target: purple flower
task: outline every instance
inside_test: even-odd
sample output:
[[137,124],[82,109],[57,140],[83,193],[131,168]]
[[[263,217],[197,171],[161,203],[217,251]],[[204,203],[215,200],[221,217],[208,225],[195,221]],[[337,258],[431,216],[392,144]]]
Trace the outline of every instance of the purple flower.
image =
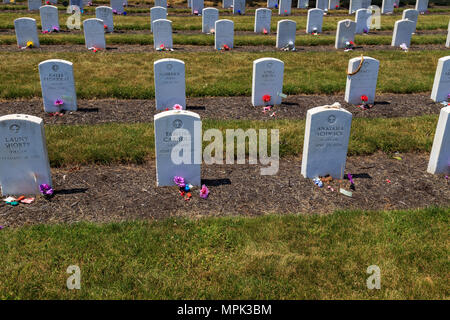
[[0,224],[0,229],[1,231],[4,227],[5,226],[1,226]]
[[354,182],[352,178],[352,176],[349,172],[347,175],[347,176],[350,182],[350,183],[354,184]]
[[204,199],[207,199],[209,194],[209,189],[205,186],[207,185],[202,185],[202,187],[200,191],[200,197]]
[[43,195],[48,196],[52,195],[54,191],[53,190],[48,184],[41,184],[39,187],[40,191]]
[[64,104],[64,101],[61,99],[56,99],[54,103],[55,106],[60,106]]
[[174,179],[175,184],[178,186],[183,188],[186,185],[183,177],[177,176],[175,176]]

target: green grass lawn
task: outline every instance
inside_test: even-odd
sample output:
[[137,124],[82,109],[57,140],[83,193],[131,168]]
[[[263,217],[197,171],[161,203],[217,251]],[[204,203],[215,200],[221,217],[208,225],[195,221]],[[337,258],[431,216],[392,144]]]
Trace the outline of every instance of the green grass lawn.
[[251,96],[252,61],[264,57],[280,58],[285,64],[283,93],[292,94],[324,94],[341,93],[345,91],[346,71],[349,58],[358,57],[362,53],[380,60],[380,67],[377,91],[388,93],[407,93],[431,91],[438,59],[447,55],[448,51],[419,51],[404,53],[400,51],[316,52],[277,52],[259,53],[237,52],[172,52],[128,53],[100,52],[96,53],[54,52],[42,53],[36,50],[0,53],[3,61],[8,63],[0,63],[0,97],[5,99],[39,97],[41,93],[38,70],[38,64],[47,59],[64,59],[74,63],[75,80],[78,98],[103,98],[148,99],[154,98],[153,61],[162,58],[177,58],[186,62],[186,77],[187,97],[208,96]]
[[[449,299],[448,259],[449,243],[448,217],[450,210],[445,208],[431,208],[422,210],[378,212],[353,211],[339,212],[326,216],[310,215],[274,215],[251,218],[242,217],[206,218],[197,220],[171,219],[161,221],[113,223],[102,225],[87,223],[67,225],[42,225],[12,229],[6,228],[0,231],[0,299]],[[66,270],[72,264],[81,268],[81,290],[68,290],[66,286],[67,275]],[[372,265],[378,265],[381,276],[381,290],[368,290],[366,269]]]

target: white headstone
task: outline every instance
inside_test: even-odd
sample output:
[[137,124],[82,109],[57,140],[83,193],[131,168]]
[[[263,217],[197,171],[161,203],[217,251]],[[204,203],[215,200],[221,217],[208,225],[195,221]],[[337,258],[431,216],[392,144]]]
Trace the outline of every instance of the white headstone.
[[42,0],[28,0],[28,10],[31,11],[39,10],[39,9],[42,5]]
[[428,4],[429,0],[416,0],[416,2],[415,9],[419,11],[420,13],[425,12],[428,10]]
[[114,13],[121,14],[124,12],[124,1],[122,0],[110,0],[110,6],[112,9]]
[[427,171],[432,174],[436,174],[441,173],[446,174],[450,174],[450,105],[441,109],[439,118],[435,134],[432,148],[429,160]]
[[108,32],[112,32],[114,31],[114,27],[113,18],[112,8],[105,6],[100,6],[95,9],[96,17],[97,18],[103,21],[104,25],[108,28],[104,30]]
[[316,0],[316,7],[317,9],[328,10],[328,0]]
[[417,21],[418,21],[419,11],[418,11],[414,9],[407,9],[403,11],[402,18],[403,20],[407,20],[406,19],[414,22],[414,32],[416,31]]
[[42,184],[52,185],[50,169],[45,136],[43,120],[40,118],[28,115],[18,114],[13,114],[0,117],[0,138],[2,142],[0,145],[0,183],[3,196],[10,195],[24,195],[39,194],[39,186]]
[[245,14],[246,0],[233,0],[233,14]]
[[55,6],[50,5],[46,5],[39,8],[41,21],[41,26],[42,30],[52,31],[53,27],[57,27],[59,30],[59,25],[58,8]]
[[408,20],[399,20],[395,22],[391,46],[399,46],[402,44],[406,44],[407,47],[410,47],[411,39],[415,25],[416,24],[412,21]]
[[215,30],[215,22],[220,19],[219,18],[219,10],[215,8],[204,8],[202,11],[202,32],[205,33],[213,33]]
[[349,14],[351,14],[355,13],[358,9],[362,9],[363,7],[363,5],[362,0],[350,0],[349,9]]
[[309,6],[309,0],[297,0],[297,8],[305,9],[306,8]]
[[346,46],[346,42],[349,41],[354,41],[356,29],[356,22],[347,19],[345,20],[339,21],[338,24],[336,36],[335,47],[337,49],[345,48]]
[[[283,84],[284,64],[281,60],[273,58],[261,58],[253,61],[252,96],[252,102],[253,106],[277,105],[282,103],[282,99],[279,94],[282,94]],[[268,94],[271,98],[269,102],[264,102],[262,97]]]
[[278,4],[278,0],[267,0],[267,8],[275,8]]
[[170,20],[164,19],[158,19],[153,22],[153,33],[154,49],[159,48],[163,45],[166,48],[172,48],[173,46],[172,31],[172,23]]
[[322,31],[323,20],[324,14],[323,16],[324,11],[321,9],[316,8],[314,9],[309,9],[308,12],[307,18],[306,33],[310,33],[314,32],[321,33]]
[[383,0],[382,5],[381,13],[384,14],[388,14],[393,13],[394,9],[394,0]]
[[215,24],[215,49],[217,50],[221,49],[223,45],[226,45],[230,47],[228,48],[233,48],[234,40],[234,22],[230,20],[226,19],[220,19],[222,20],[217,20]]
[[155,0],[154,7],[162,7],[167,9],[167,0]]
[[179,104],[184,110],[186,107],[185,78],[185,64],[183,61],[176,59],[161,59],[154,62],[154,72],[155,92],[156,110],[173,109],[174,105]]
[[[345,101],[351,104],[357,105],[362,103],[361,97],[364,95],[368,97],[367,103],[372,104],[374,103],[379,67],[379,61],[370,57],[364,57],[364,60],[360,69],[355,75],[347,75],[346,89],[345,94]],[[355,72],[361,64],[361,57],[357,57],[349,60],[348,70],[349,74]]]
[[150,10],[151,26],[151,30],[153,33],[153,23],[155,20],[162,19],[166,19],[167,17],[167,9],[162,7],[152,7]]
[[291,14],[292,0],[280,0],[279,3],[278,10],[279,8],[278,14],[281,15],[289,15]]
[[345,169],[352,117],[351,113],[344,109],[329,108],[326,106],[311,108],[307,111],[301,169],[302,175],[306,178],[312,178],[329,175],[335,178],[342,179]]
[[449,21],[448,31],[446,43],[446,47],[449,48],[450,48],[450,23]]
[[233,3],[233,1],[231,0],[222,0],[222,4],[223,8],[226,8],[227,9],[232,7]]
[[[77,111],[77,101],[74,80],[73,64],[68,61],[57,59],[52,59],[41,62],[38,66],[43,100],[44,112],[54,112],[64,110]],[[63,104],[59,106],[54,104],[58,100],[62,100]]]
[[431,99],[436,102],[449,101],[448,97],[450,94],[450,56],[439,58],[435,76],[431,95]]
[[204,7],[204,0],[192,0],[191,13],[194,14],[201,14]]
[[296,22],[292,20],[279,20],[277,26],[276,47],[277,48],[282,48],[288,46],[291,42],[295,47],[296,29]]
[[104,28],[104,24],[102,20],[96,18],[92,18],[83,21],[83,25],[86,48],[90,48],[94,47],[100,49],[106,49],[105,34]]
[[271,16],[272,12],[270,9],[264,8],[259,8],[255,10],[255,19],[254,32],[257,33],[264,33],[264,29],[268,33],[270,33],[271,25]]
[[372,11],[368,9],[359,9],[358,11],[357,9],[355,16],[357,17],[355,18],[356,24],[356,29],[355,34],[360,34],[364,33],[365,30],[369,31],[370,29],[370,25],[372,13]]
[[328,8],[329,10],[333,10],[338,9],[340,4],[339,1],[340,0],[329,0],[328,4]]
[[191,184],[195,186],[200,186],[201,182],[202,141],[202,133],[200,116],[195,113],[187,111],[176,111],[172,110],[159,113],[154,116],[155,140],[156,163],[157,179],[157,186],[175,186],[174,177],[177,176],[184,178],[185,183]]
[[36,20],[31,18],[19,18],[14,20],[14,24],[17,43],[19,47],[23,47],[27,46],[27,42],[32,41],[35,48],[39,47],[39,41],[38,37],[37,32]]

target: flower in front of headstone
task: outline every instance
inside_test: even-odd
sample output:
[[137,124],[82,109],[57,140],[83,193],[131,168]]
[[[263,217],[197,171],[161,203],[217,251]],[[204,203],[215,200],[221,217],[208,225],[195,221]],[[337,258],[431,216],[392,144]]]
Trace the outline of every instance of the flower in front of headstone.
[[215,29],[213,28],[211,28],[210,31],[211,34],[214,34],[215,33]]
[[34,45],[33,41],[28,41],[26,44],[26,48],[33,48]]
[[173,110],[183,110],[183,108],[180,104],[176,104],[173,106]]
[[4,229],[4,226],[0,225],[0,230]]
[[127,15],[127,12],[125,11],[121,14],[125,16]]
[[115,9],[112,10],[113,14],[118,14],[117,10]]
[[345,51],[350,51],[354,49],[354,45],[355,45],[353,41],[346,41],[345,46]]
[[278,8],[278,4],[275,4],[275,8],[277,9]]
[[317,27],[314,27],[311,33],[313,35],[318,35],[318,31]]
[[268,34],[268,32],[266,28],[263,28],[263,34]]
[[335,7],[335,9],[338,9],[339,7],[338,3]]
[[50,1],[46,1],[46,3],[45,1],[46,5],[50,5]]
[[175,184],[181,188],[184,188],[186,186],[184,178],[179,176],[175,176],[173,180]]
[[366,26],[363,30],[363,32],[364,34],[368,34],[369,31],[367,27]]
[[209,194],[209,189],[205,186],[207,185],[202,185],[202,187],[200,191],[200,197],[204,199],[207,199]]
[[322,188],[323,187],[323,183],[319,177],[317,177],[313,178],[314,185],[315,183],[318,187]]
[[109,28],[108,27],[105,23],[104,28],[105,30]]
[[407,43],[402,43],[401,45],[400,43],[400,47],[404,52],[408,52],[408,48],[406,44]]
[[51,30],[53,31],[51,32],[59,32],[60,30],[58,26],[52,26]]
[[47,30],[42,30],[42,34],[47,34],[50,32]]
[[240,16],[241,14],[241,10],[238,10],[237,12]]
[[263,107],[263,112],[265,115],[266,112],[271,110],[272,106],[268,105],[268,106]]
[[224,44],[221,49],[225,51],[229,51],[230,49],[230,47],[228,45]]
[[47,197],[52,196],[54,192],[53,188],[51,188],[51,186],[47,184],[41,184],[39,187],[40,192],[43,196]]
[[265,96],[264,94],[262,98],[263,102],[264,102],[266,103],[271,101],[271,96],[267,94]]
[[92,6],[94,4],[91,2],[92,1],[88,2],[88,6]]
[[65,102],[61,99],[56,99],[54,103],[55,106],[59,107],[63,105],[64,103]]
[[94,52],[94,53],[100,50],[99,48],[95,47],[91,47],[87,49],[90,50]]

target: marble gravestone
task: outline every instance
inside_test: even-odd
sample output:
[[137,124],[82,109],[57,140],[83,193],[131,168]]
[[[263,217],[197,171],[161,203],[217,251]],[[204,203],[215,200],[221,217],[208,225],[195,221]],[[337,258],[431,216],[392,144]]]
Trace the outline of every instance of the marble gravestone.
[[194,14],[201,14],[204,7],[204,0],[192,0],[191,5],[191,13]]
[[277,26],[276,47],[276,48],[280,49],[285,47],[289,45],[290,42],[292,42],[292,45],[295,46],[296,30],[296,22],[292,20],[279,20]]
[[[281,60],[273,58],[261,58],[253,61],[252,96],[252,102],[253,106],[257,106],[276,105],[281,104],[282,100],[281,95],[283,87],[284,64]],[[272,99],[268,102],[263,102],[263,95],[269,95]]]
[[255,19],[254,32],[257,33],[264,33],[265,29],[266,33],[270,33],[271,25],[271,18],[272,12],[270,9],[264,8],[259,8],[255,10]]
[[389,14],[393,13],[394,9],[394,0],[383,0],[382,3],[381,13],[384,14]]
[[338,9],[340,4],[339,5],[339,0],[329,0],[328,4],[328,8],[329,10],[333,10]]
[[341,49],[346,47],[346,42],[349,41],[354,41],[356,30],[356,22],[347,19],[345,20],[339,21],[338,24],[336,36],[335,47],[337,49]]
[[3,196],[13,195],[17,196],[22,195],[34,195],[40,193],[39,188],[40,184],[45,184],[52,185],[50,169],[45,137],[44,124],[42,119],[34,116],[19,114],[0,116],[0,138],[2,142],[0,145],[0,178],[0,184]]
[[153,22],[153,35],[154,49],[159,48],[163,45],[166,48],[173,48],[172,29],[172,21],[165,19],[158,19]]
[[280,0],[279,3],[278,10],[278,14],[281,15],[289,15],[291,14],[292,0]]
[[157,186],[175,186],[174,177],[177,176],[183,177],[186,183],[196,186],[201,186],[202,139],[202,126],[199,114],[188,111],[172,110],[158,113],[154,117],[155,142]]
[[122,0],[110,0],[110,7],[112,8],[113,12],[114,13],[121,14],[125,11],[124,8],[124,1]]
[[231,8],[233,4],[233,1],[231,0],[222,0],[222,7],[226,9]]
[[403,11],[402,18],[404,20],[409,20],[414,22],[414,25],[413,34],[416,30],[417,23],[418,21],[419,11],[418,11],[414,9],[407,9]]
[[278,1],[276,0],[267,0],[267,8],[276,8],[274,7],[278,6]]
[[328,106],[321,106],[307,110],[301,169],[302,175],[306,178],[312,178],[329,175],[337,179],[342,179],[345,169],[352,118],[352,114],[343,108],[335,108]]
[[[345,94],[345,102],[356,105],[361,104],[362,101],[361,96],[366,95],[368,99],[367,103],[372,104],[374,103],[379,67],[380,64],[378,60],[370,57],[364,57],[360,70],[355,75],[347,75],[347,78]],[[361,57],[349,59],[348,72],[352,73],[356,71],[361,63]]]
[[113,18],[112,8],[105,6],[100,6],[95,9],[96,17],[98,19],[102,20],[104,25],[108,27],[104,30],[110,33],[114,31],[114,27]]
[[428,165],[427,172],[434,174],[450,174],[450,105],[441,109],[439,118],[434,138],[431,152]]
[[104,28],[104,24],[102,20],[95,18],[91,18],[83,21],[83,25],[85,41],[86,46],[88,49],[94,47],[98,49],[106,49],[105,33]]
[[307,18],[306,33],[311,33],[313,32],[322,33],[323,17],[324,17],[323,13],[325,12],[321,9],[316,8],[314,9],[309,9],[308,11]]
[[350,0],[349,9],[349,14],[353,14],[354,13],[358,10],[363,8],[363,1],[361,0]]
[[450,56],[439,58],[435,76],[431,95],[431,99],[436,102],[449,101],[448,97],[450,94]]
[[14,25],[17,42],[18,47],[26,47],[28,41],[32,41],[34,47],[38,48],[40,46],[37,31],[36,20],[31,18],[19,18],[14,21]]
[[446,41],[446,45],[444,45],[448,48],[450,48],[450,21],[448,27],[448,32]]
[[39,9],[42,5],[42,0],[28,0],[28,10],[30,11],[34,11],[39,10]]
[[416,2],[415,9],[421,13],[423,13],[427,11],[428,10],[428,6],[429,0],[416,0]]
[[[77,111],[77,100],[74,79],[73,64],[68,61],[57,59],[51,59],[42,62],[38,65],[43,101],[45,112],[59,112],[63,110]],[[60,106],[55,106],[55,100],[62,100],[63,104]]]
[[217,20],[215,24],[215,48],[216,50],[220,50],[223,46],[223,45],[227,45],[231,50],[233,48],[234,40],[234,22],[230,20],[226,19],[220,19],[222,20]]
[[162,7],[152,7],[150,10],[151,29],[151,32],[153,32],[153,23],[155,20],[162,19],[167,19],[167,9]]
[[409,48],[410,46],[412,34],[415,27],[415,23],[413,21],[407,20],[399,20],[395,22],[391,46],[397,47],[404,43]]
[[202,11],[202,32],[205,33],[214,33],[215,31],[215,22],[220,19],[219,18],[219,10],[215,8],[204,8]]
[[154,5],[154,7],[162,7],[167,9],[167,0],[155,0]]
[[306,9],[309,5],[309,0],[297,0],[297,8],[304,9]]
[[174,105],[177,104],[181,105],[183,109],[186,109],[185,76],[185,64],[182,60],[166,58],[168,59],[161,59],[154,62],[155,99],[156,109],[157,110],[173,109]]
[[44,5],[39,8],[41,21],[41,26],[42,30],[52,31],[53,27],[57,27],[59,31],[59,24],[58,9],[56,6],[48,5]]
[[328,9],[328,0],[316,0],[316,8],[318,9],[322,9],[323,11],[327,11]]
[[246,0],[233,0],[233,14],[245,14],[246,2]]
[[370,29],[370,21],[372,14],[371,10],[369,9],[359,9],[358,11],[357,9],[355,16],[357,17],[355,18],[356,26],[355,33],[358,34],[363,34],[366,29],[367,33]]

